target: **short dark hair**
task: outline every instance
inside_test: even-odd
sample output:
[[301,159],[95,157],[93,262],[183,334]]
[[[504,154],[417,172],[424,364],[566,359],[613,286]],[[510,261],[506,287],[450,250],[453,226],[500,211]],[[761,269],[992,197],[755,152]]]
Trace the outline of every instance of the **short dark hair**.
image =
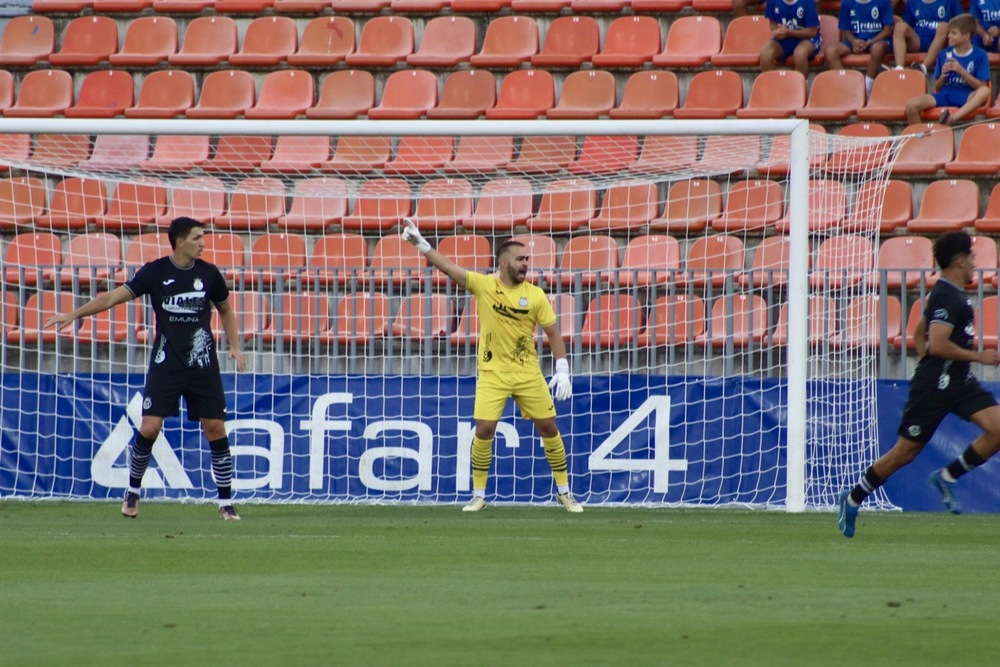
[[960,33],[972,35],[976,32],[977,24],[975,17],[969,13],[964,13],[955,16],[949,20],[948,25],[949,29],[957,29]]
[[499,265],[500,259],[507,250],[516,246],[525,247],[525,244],[519,241],[515,240],[508,240],[500,245],[496,250],[495,256],[497,265]]
[[205,223],[190,217],[179,217],[172,220],[168,229],[167,233],[171,248],[176,248],[176,242],[178,238],[185,238],[193,228],[205,228]]
[[955,260],[958,255],[970,255],[972,252],[972,239],[965,231],[957,231],[944,234],[935,241],[934,246],[934,254],[935,260],[941,269],[947,269]]

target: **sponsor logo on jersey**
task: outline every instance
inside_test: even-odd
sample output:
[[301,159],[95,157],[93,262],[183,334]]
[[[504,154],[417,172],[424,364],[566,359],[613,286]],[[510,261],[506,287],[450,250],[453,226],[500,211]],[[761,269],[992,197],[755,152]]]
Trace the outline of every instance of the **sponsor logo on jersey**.
[[170,313],[181,314],[198,314],[204,309],[205,303],[205,291],[194,291],[164,297],[162,304],[164,310]]

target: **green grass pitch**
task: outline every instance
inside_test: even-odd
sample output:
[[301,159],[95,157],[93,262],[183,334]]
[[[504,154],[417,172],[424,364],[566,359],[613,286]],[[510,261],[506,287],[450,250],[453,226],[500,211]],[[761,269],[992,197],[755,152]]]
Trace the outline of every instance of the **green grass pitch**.
[[854,541],[840,537],[833,514],[722,510],[593,508],[573,516],[556,507],[492,507],[478,515],[463,514],[457,507],[244,505],[242,523],[219,522],[214,506],[146,502],[135,522],[121,517],[116,503],[0,502],[0,663],[6,666],[157,665],[397,666],[672,665],[693,666],[996,665],[997,638],[991,626],[1000,613],[995,567],[1000,517],[862,512]]

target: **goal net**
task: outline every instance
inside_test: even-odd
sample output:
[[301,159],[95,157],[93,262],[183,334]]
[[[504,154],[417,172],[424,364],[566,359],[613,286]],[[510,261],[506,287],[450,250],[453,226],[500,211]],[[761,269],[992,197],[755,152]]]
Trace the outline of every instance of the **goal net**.
[[[144,262],[170,253],[164,227],[182,214],[208,222],[204,259],[219,266],[227,278],[251,370],[239,374],[227,358],[217,315],[213,324],[220,343],[237,500],[333,502],[464,502],[469,495],[478,332],[476,303],[400,238],[401,220],[410,216],[437,249],[472,271],[491,272],[497,245],[513,237],[528,246],[531,280],[548,292],[570,353],[574,396],[557,405],[575,496],[586,504],[723,505],[801,509],[828,507],[878,454],[875,379],[900,356],[887,325],[900,305],[874,267],[889,171],[901,139],[840,138],[798,121],[236,122],[4,120],[0,209],[3,242],[0,496],[35,498],[119,498],[127,482],[126,452],[139,424],[153,322],[150,304],[137,299],[57,333],[44,321],[126,281]],[[488,495],[496,502],[549,503],[554,485],[533,426],[510,402],[497,432]],[[183,409],[158,438],[144,485],[147,498],[198,500],[214,498],[208,446]],[[553,372],[548,342],[540,331],[535,341],[545,375]]]

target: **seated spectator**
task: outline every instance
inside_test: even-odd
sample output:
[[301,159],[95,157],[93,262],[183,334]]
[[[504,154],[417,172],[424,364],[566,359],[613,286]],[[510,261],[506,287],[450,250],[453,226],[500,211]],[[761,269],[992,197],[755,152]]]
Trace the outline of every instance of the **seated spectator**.
[[894,20],[891,0],[844,0],[841,5],[839,16],[839,26],[842,42],[826,46],[825,52],[830,69],[844,69],[841,59],[844,55],[869,53],[870,57],[866,72],[866,91],[870,94],[874,79],[880,69],[885,56],[889,53],[891,44],[889,40],[893,33]]
[[977,33],[972,40],[974,44],[983,48],[988,51],[1000,51],[1000,4],[1000,0],[970,0],[970,12],[977,21]]
[[903,69],[907,53],[925,53],[924,60],[915,62],[912,66],[926,74],[936,61],[940,51],[947,41],[949,20],[963,12],[959,0],[907,0],[902,20],[895,24],[892,41],[896,69]]
[[790,57],[794,57],[794,68],[807,77],[809,73],[809,62],[819,51],[821,44],[819,15],[814,0],[767,0],[765,11],[770,22],[772,37],[760,51],[760,68],[762,72],[774,69],[778,63],[782,63]]
[[911,124],[920,123],[922,111],[936,107],[959,107],[953,112],[946,108],[941,114],[940,123],[951,125],[971,114],[989,100],[990,71],[987,52],[971,43],[977,24],[971,14],[961,14],[949,20],[947,36],[948,46],[939,56],[934,72],[936,92],[913,97],[906,104],[907,121]]

